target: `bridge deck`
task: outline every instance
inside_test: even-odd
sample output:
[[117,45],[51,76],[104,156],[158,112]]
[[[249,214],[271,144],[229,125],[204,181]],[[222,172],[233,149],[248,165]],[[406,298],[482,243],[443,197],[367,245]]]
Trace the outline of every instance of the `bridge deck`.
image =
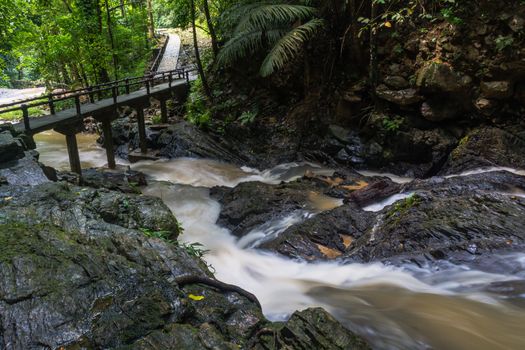
[[[173,80],[170,88],[169,83],[163,83],[152,87],[148,96],[146,89],[142,88],[129,94],[121,95],[117,97],[116,104],[112,98],[104,99],[93,103],[89,103],[81,105],[81,113],[78,117],[76,108],[72,108],[61,111],[53,115],[48,115],[30,118],[30,133],[35,134],[52,129],[60,125],[62,126],[81,121],[84,117],[96,114],[102,112],[111,108],[115,108],[120,106],[131,105],[157,95],[161,95],[180,88],[186,88],[186,79]],[[13,126],[18,131],[25,131],[24,122],[19,122]]]

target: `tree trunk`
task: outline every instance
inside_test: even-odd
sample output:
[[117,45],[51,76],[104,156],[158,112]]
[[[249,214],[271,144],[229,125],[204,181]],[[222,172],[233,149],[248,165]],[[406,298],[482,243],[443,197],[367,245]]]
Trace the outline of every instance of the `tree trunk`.
[[[377,86],[378,80],[378,72],[377,49],[377,33],[378,27],[373,23],[370,29],[370,52],[369,73],[369,77],[372,95],[375,101],[375,90]],[[373,22],[377,16],[377,9],[378,5],[374,2],[372,2],[371,7],[371,15],[370,17]]]
[[196,62],[198,70],[202,83],[205,93],[209,101],[212,101],[211,91],[205,76],[203,67],[198,46],[197,34],[196,29],[196,16],[195,1],[191,0],[191,14],[193,34],[193,38],[195,53]]
[[150,39],[154,37],[154,24],[153,17],[152,0],[147,0],[147,4],[148,22],[148,35]]
[[115,46],[114,39],[111,26],[111,16],[109,8],[108,0],[105,0],[105,4],[107,17],[107,25],[108,35],[110,39],[111,48],[112,52],[112,59],[113,63],[114,75],[115,80],[118,80],[118,68],[117,57],[115,51]]
[[211,38],[212,48],[215,58],[217,55],[219,50],[218,47],[217,37],[211,17],[210,13],[209,8],[208,0],[204,0],[203,3],[205,15],[210,36]]

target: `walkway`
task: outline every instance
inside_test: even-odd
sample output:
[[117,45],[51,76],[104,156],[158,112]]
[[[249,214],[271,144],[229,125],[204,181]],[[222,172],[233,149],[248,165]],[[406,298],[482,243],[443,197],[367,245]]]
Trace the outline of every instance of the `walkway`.
[[176,69],[179,56],[179,53],[181,44],[181,40],[179,36],[180,35],[168,33],[169,38],[164,54],[157,70],[159,72],[172,70]]
[[19,100],[29,99],[35,97],[42,96],[45,92],[45,87],[36,87],[38,88],[14,89],[0,88],[0,104],[5,104],[18,101]]

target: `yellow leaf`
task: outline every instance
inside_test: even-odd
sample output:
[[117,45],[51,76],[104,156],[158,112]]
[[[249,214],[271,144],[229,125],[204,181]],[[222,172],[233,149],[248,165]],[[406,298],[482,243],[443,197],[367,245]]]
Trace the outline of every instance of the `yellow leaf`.
[[7,201],[11,200],[14,198],[12,197],[5,197],[4,200]]
[[193,300],[198,301],[205,299],[203,298],[205,297],[201,295],[197,295],[189,294],[188,297]]
[[388,28],[391,28],[392,26],[391,22],[388,21],[384,23],[384,26]]

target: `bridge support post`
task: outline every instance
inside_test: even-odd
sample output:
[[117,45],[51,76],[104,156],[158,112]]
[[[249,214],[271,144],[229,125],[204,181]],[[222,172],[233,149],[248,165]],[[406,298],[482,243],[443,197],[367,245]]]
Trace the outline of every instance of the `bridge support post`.
[[115,169],[116,165],[115,161],[115,157],[113,147],[113,143],[111,125],[111,121],[105,118],[102,122],[102,126],[104,138],[104,147],[106,151],[106,153],[108,164],[108,168],[111,169]]
[[82,171],[80,161],[78,147],[75,133],[69,133],[65,135],[66,137],[67,148],[69,157],[70,166],[72,171],[80,175],[81,176]]
[[139,139],[140,146],[141,152],[143,154],[147,153],[147,144],[145,127],[144,110],[142,106],[136,107],[138,123]]
[[166,101],[165,99],[160,99],[159,102],[160,102],[161,116],[161,122],[165,124],[168,123],[168,114],[167,110]]

